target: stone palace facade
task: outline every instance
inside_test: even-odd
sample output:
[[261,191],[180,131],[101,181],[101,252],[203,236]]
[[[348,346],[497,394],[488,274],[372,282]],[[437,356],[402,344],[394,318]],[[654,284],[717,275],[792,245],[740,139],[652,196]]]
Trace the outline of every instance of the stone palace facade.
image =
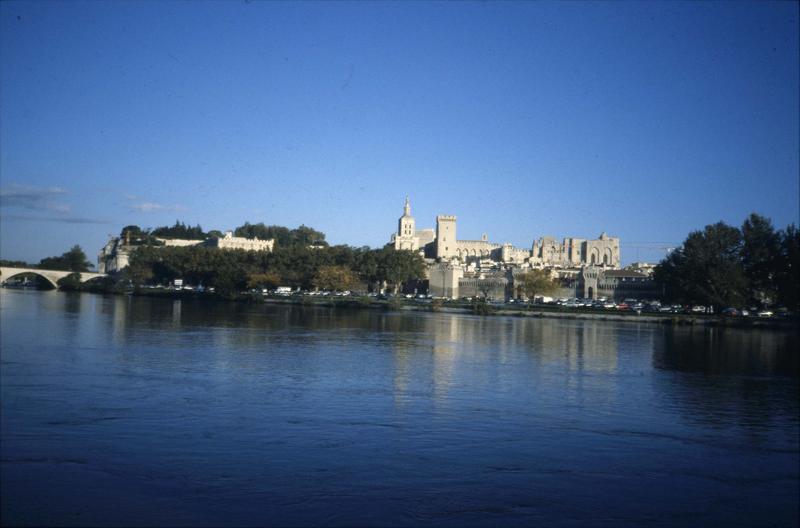
[[603,233],[596,239],[566,238],[560,243],[555,238],[547,236],[533,241],[531,249],[516,247],[509,243],[498,243],[490,242],[485,234],[478,240],[458,240],[457,235],[457,216],[443,215],[436,216],[436,229],[417,229],[415,220],[411,215],[410,201],[406,198],[403,214],[398,221],[398,231],[391,236],[390,244],[397,250],[407,250],[418,251],[426,257],[444,261],[458,261],[464,263],[483,259],[509,264],[527,264],[534,267],[559,267],[602,266],[612,268],[620,268],[620,239]]

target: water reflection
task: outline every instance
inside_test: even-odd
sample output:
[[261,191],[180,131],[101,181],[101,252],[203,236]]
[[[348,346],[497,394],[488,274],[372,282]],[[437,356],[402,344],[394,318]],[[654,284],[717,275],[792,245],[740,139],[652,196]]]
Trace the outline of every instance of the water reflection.
[[653,364],[654,368],[687,372],[700,372],[708,374],[729,374],[774,375],[798,377],[798,334],[797,330],[768,331],[736,328],[698,327],[661,328],[660,339],[655,342],[653,350]]
[[[656,524],[726,525],[736,522],[790,524],[797,511],[799,429],[796,334],[728,329],[676,328],[643,324],[230,303],[63,294],[56,292],[0,292],[2,327],[2,395],[3,515],[35,525],[104,504],[127,505],[95,518],[134,524],[157,498],[181,511],[196,512],[206,524],[358,524],[593,525],[602,516],[612,526]],[[21,500],[43,506],[47,519],[26,516]],[[91,491],[100,474],[109,480],[102,493]],[[48,487],[30,484],[32,473],[48,479]],[[123,499],[136,496],[144,508]]]

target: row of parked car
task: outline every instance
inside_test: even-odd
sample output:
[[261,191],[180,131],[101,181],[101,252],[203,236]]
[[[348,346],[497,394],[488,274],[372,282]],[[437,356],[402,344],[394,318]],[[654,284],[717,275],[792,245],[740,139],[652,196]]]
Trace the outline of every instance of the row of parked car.
[[[581,299],[561,299],[555,300],[543,304],[553,304],[569,308],[600,308],[604,309],[650,313],[693,314],[715,314],[714,309],[710,306],[696,305],[686,306],[678,304],[667,304],[663,305],[658,301],[641,301],[634,299],[627,299],[621,302],[616,302],[601,298],[597,300]],[[775,311],[752,307],[748,309],[726,308],[719,312],[722,316],[735,317],[756,317],[767,318],[776,316],[785,317],[790,314],[786,309],[780,308]]]

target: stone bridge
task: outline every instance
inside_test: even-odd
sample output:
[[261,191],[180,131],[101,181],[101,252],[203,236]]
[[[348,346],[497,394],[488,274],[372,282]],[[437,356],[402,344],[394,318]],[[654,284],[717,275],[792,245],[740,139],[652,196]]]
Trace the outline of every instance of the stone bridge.
[[[24,273],[29,273],[37,275],[47,280],[54,288],[58,288],[57,281],[75,272],[68,271],[52,270],[26,268],[0,267],[0,283],[3,283],[14,276]],[[107,276],[107,274],[91,272],[80,272],[80,282],[84,283],[93,279]]]

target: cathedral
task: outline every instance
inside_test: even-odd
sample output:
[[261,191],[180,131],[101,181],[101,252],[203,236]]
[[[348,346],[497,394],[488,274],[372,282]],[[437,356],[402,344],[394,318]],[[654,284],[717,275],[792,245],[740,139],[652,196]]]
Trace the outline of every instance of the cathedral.
[[443,261],[457,261],[465,263],[472,261],[485,259],[508,264],[525,264],[535,267],[562,267],[601,266],[609,268],[620,268],[620,247],[619,238],[611,237],[603,232],[598,239],[565,238],[560,244],[554,237],[545,236],[533,241],[531,249],[519,248],[507,243],[501,244],[490,242],[485,234],[478,240],[458,240],[457,235],[457,217],[449,215],[437,215],[435,229],[417,229],[408,197],[406,197],[403,214],[398,221],[397,233],[392,234],[390,243],[397,250],[406,250],[417,251],[427,258]]

